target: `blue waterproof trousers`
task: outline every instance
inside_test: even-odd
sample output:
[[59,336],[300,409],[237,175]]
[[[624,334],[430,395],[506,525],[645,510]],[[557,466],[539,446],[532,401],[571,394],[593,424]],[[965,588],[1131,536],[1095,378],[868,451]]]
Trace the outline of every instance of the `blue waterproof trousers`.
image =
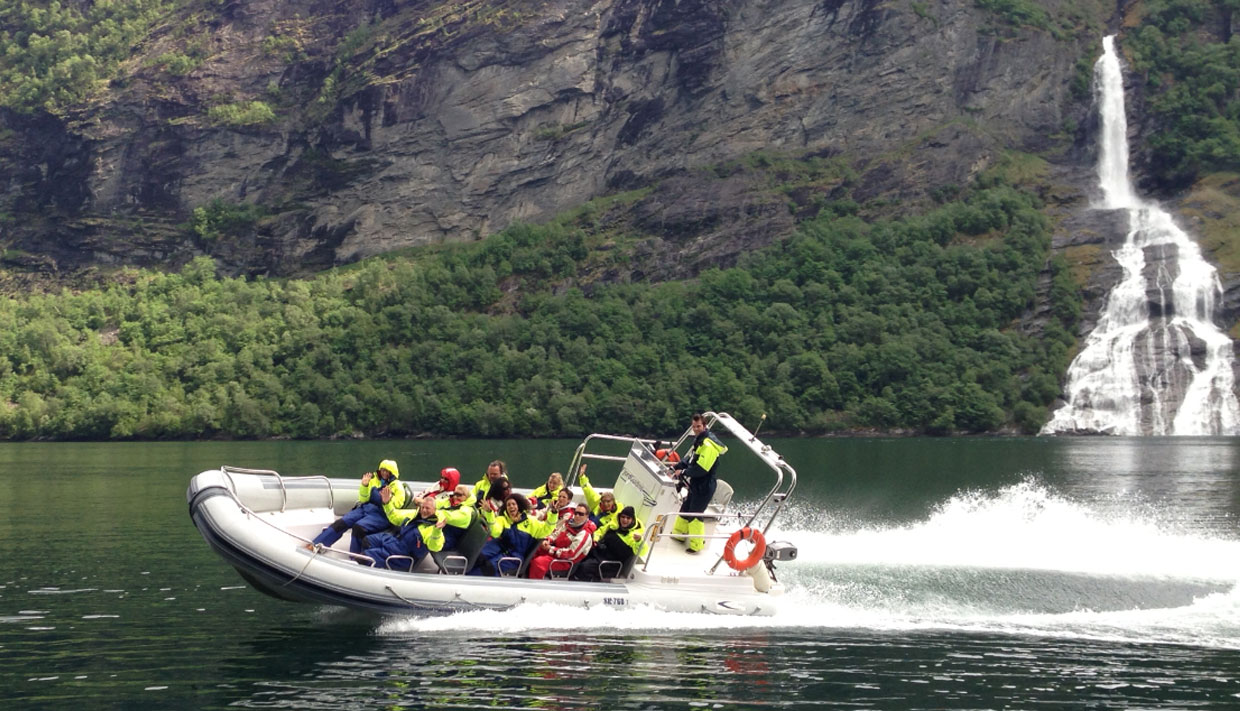
[[[362,553],[375,561],[375,567],[384,568],[388,557],[401,555],[413,558],[412,566],[407,569],[412,569],[430,550],[423,544],[421,533],[416,526],[403,526],[396,534],[386,533],[377,533],[366,537],[366,548]],[[407,562],[400,561],[399,569],[406,569]]]
[[501,570],[501,559],[507,556],[512,557],[522,557],[518,553],[511,551],[500,539],[492,539],[484,545],[479,554],[477,563],[473,570],[469,571],[469,575],[478,575],[499,576],[503,572],[515,572],[521,564],[516,561],[503,561]]
[[339,540],[345,532],[352,528],[353,534],[350,544],[350,551],[354,553],[362,552],[362,540],[365,536],[382,531],[388,528],[390,524],[382,509],[374,504],[368,502],[354,508],[326,528],[312,541],[316,544],[320,544],[329,547]]

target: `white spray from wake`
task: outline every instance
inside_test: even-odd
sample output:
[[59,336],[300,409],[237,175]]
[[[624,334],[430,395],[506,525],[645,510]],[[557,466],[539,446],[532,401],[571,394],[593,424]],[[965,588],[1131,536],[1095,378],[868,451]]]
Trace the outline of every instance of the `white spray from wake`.
[[[771,531],[771,539],[794,541],[799,548],[799,560],[779,565],[779,575],[788,588],[776,617],[761,618],[666,612],[655,609],[585,609],[529,604],[507,611],[471,611],[443,617],[397,619],[382,624],[377,634],[399,636],[414,633],[485,632],[492,635],[561,636],[564,629],[609,630],[647,634],[687,634],[750,629],[783,630],[961,631],[1064,638],[1182,644],[1240,650],[1240,540],[1184,531],[1148,506],[1131,507],[1124,513],[1104,514],[1058,496],[1031,480],[996,492],[965,492],[943,503],[923,521],[897,526],[858,527],[828,518],[812,508],[791,511],[791,526]],[[964,594],[904,600],[899,585],[918,585],[926,574],[953,582],[952,574],[963,570],[966,583],[971,575],[1018,573],[1082,580],[1095,589],[1181,582],[1203,591],[1174,606],[1095,611],[1082,607],[1053,614],[991,608]],[[877,598],[851,595],[846,579],[857,572],[882,571],[882,594]],[[1022,594],[1022,590],[998,590],[998,594]],[[1008,584],[1020,588],[1022,577]]]

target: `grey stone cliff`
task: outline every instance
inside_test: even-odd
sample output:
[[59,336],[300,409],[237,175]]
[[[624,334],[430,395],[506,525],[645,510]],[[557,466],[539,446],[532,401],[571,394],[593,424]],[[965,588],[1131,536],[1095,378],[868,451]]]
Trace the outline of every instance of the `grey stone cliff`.
[[[664,186],[637,206],[638,219],[666,235],[662,249],[684,273],[772,241],[792,228],[789,211],[755,198],[743,181],[704,181],[696,170],[759,151],[841,157],[858,171],[853,198],[917,199],[936,186],[965,184],[1007,150],[1057,154],[1068,167],[1084,163],[1083,136],[1062,136],[1065,125],[1085,124],[1089,104],[1068,91],[1078,57],[1095,54],[1101,30],[1057,39],[1043,31],[1010,27],[969,0],[882,2],[875,0],[562,0],[549,2],[455,3],[349,0],[334,2],[260,0],[227,5],[223,18],[200,30],[209,57],[185,77],[169,77],[157,67],[140,66],[104,98],[64,119],[3,114],[0,165],[12,168],[0,186],[0,208],[18,218],[0,224],[0,242],[63,270],[90,264],[175,264],[207,252],[235,273],[301,274],[403,247],[480,238],[516,221],[539,221],[597,196],[662,180]],[[185,228],[194,209],[214,201],[255,202],[271,210],[250,234],[209,244]],[[276,108],[275,122],[241,127],[211,123],[205,112],[222,97],[232,101],[265,100]],[[293,60],[262,50],[268,37],[293,38],[299,52]],[[342,59],[339,38],[365,30],[360,49]],[[150,56],[185,43],[170,33],[143,49]]]

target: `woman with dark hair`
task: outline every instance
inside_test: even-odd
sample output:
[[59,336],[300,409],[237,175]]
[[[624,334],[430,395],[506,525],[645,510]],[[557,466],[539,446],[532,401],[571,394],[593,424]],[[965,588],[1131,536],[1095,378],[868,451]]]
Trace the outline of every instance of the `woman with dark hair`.
[[540,511],[536,514],[539,519],[544,520],[554,511],[557,515],[559,520],[552,535],[558,535],[565,525],[573,516],[574,504],[573,506],[574,494],[570,487],[565,486],[560,489],[553,504],[545,509]]
[[500,575],[507,573],[516,573],[522,564],[514,560],[500,560],[506,558],[515,558],[523,561],[537,546],[540,540],[551,533],[558,519],[553,512],[545,522],[528,515],[531,509],[528,499],[519,493],[510,493],[504,502],[504,511],[503,515],[487,512],[483,513],[490,525],[492,539],[484,545],[479,555],[479,562],[471,574]]

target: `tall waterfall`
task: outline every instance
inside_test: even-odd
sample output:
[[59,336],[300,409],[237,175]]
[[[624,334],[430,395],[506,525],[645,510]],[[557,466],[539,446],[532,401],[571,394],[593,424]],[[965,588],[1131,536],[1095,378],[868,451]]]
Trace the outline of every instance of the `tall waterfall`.
[[1104,53],[1094,67],[1095,91],[1099,98],[1102,125],[1098,174],[1104,198],[1100,208],[1127,210],[1129,229],[1124,245],[1114,253],[1124,276],[1110,294],[1096,326],[1067,370],[1067,403],[1056,411],[1041,433],[1088,432],[1124,435],[1212,435],[1240,433],[1240,410],[1234,390],[1232,341],[1213,321],[1223,292],[1215,269],[1204,260],[1197,245],[1158,204],[1138,198],[1129,178],[1127,133],[1121,64],[1114,47],[1114,35],[1103,38]]

